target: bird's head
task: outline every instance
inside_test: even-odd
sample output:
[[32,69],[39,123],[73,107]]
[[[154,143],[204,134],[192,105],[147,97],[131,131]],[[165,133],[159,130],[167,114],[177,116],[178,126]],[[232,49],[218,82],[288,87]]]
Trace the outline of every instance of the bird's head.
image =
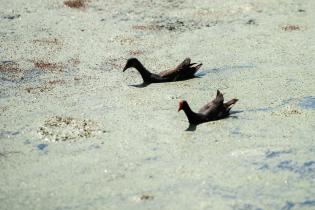
[[178,112],[182,110],[186,109],[186,108],[188,105],[187,101],[183,100],[180,100],[179,103]]
[[139,64],[139,60],[136,58],[129,58],[126,63],[125,67],[123,68],[123,72],[127,69],[131,67],[134,67]]

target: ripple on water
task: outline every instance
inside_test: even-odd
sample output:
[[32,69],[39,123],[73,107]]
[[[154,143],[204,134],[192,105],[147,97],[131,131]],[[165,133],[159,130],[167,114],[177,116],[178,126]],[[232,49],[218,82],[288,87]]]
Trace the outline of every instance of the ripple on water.
[[282,210],[288,210],[299,209],[303,208],[308,209],[311,207],[315,207],[315,200],[306,200],[302,202],[295,202],[287,201],[285,205],[280,209]]
[[47,146],[48,148],[48,144],[38,144],[37,147],[39,150],[44,150]]
[[229,66],[224,66],[211,69],[207,69],[199,71],[195,74],[195,76],[200,77],[206,76],[207,74],[212,73],[224,72],[229,71],[229,72],[234,71],[234,72],[238,70],[251,69],[255,67],[254,65],[250,64],[246,65],[247,64],[243,65],[239,65]]
[[[296,151],[292,149],[289,149],[285,150],[267,150],[261,160],[256,162],[252,162],[253,166],[254,164],[258,170],[265,171],[269,171],[273,173],[277,173],[288,172],[296,175],[300,178],[311,179],[315,178],[315,160],[311,159],[307,159],[298,161],[294,160],[297,158],[297,151]],[[304,151],[308,154],[313,151],[310,150],[308,151]]]
[[278,157],[284,154],[288,154],[292,153],[292,150],[275,151],[269,151],[269,149],[266,153],[266,158],[271,158]]
[[274,172],[272,173],[277,173],[285,171],[293,173],[300,176],[300,177],[307,178],[315,178],[315,161],[311,160],[303,163],[299,163],[295,161],[289,160],[283,160],[281,161],[263,161],[259,163],[254,163],[254,165],[257,165],[259,170],[268,170]]
[[308,96],[304,97],[300,100],[299,105],[301,107],[305,109],[315,109],[315,96]]
[[255,206],[251,204],[245,204],[241,205],[237,204],[238,205],[234,205],[233,208],[235,210],[263,210],[262,208]]

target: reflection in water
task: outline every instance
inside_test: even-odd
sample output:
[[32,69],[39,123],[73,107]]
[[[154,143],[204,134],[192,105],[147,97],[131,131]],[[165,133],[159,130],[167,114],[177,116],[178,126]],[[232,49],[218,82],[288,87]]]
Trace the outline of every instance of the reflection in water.
[[143,88],[146,87],[152,83],[147,83],[143,82],[143,83],[135,85],[127,85],[130,86],[139,88]]
[[[243,111],[238,110],[236,111],[230,111],[230,115],[222,119],[218,119],[220,120],[223,120],[227,118],[238,119],[238,116],[234,116],[231,114],[235,114],[243,112]],[[184,131],[196,131],[198,125],[193,124],[189,124],[189,127]],[[206,121],[205,123],[207,123]],[[202,122],[201,124],[203,124]]]
[[189,124],[189,127],[184,131],[195,131],[197,127],[197,125],[191,124]]

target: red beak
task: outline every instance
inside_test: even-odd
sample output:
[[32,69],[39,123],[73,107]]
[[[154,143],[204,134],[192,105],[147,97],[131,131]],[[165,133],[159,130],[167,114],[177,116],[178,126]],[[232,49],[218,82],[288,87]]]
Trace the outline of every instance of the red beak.
[[178,112],[182,110],[183,108],[183,102],[181,100],[179,103]]

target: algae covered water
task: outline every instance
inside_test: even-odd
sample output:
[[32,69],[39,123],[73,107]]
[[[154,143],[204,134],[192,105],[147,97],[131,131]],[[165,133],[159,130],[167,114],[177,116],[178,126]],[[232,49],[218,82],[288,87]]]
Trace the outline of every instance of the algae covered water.
[[[0,24],[0,149],[0,209],[172,209],[271,210],[315,209],[315,163],[314,70],[314,14],[315,3],[311,1],[279,1],[275,0],[255,1],[141,1],[19,1],[0,0],[1,7]],[[134,70],[122,73],[126,60],[131,57],[137,57],[151,71],[156,73],[173,67],[187,57],[203,65],[196,78],[185,81],[137,86],[142,81],[139,73]],[[187,100],[193,110],[197,110],[215,97],[217,88],[223,92],[226,99],[239,98],[230,117],[223,120],[206,123],[190,128],[183,112],[177,113],[178,102],[183,99]]]

